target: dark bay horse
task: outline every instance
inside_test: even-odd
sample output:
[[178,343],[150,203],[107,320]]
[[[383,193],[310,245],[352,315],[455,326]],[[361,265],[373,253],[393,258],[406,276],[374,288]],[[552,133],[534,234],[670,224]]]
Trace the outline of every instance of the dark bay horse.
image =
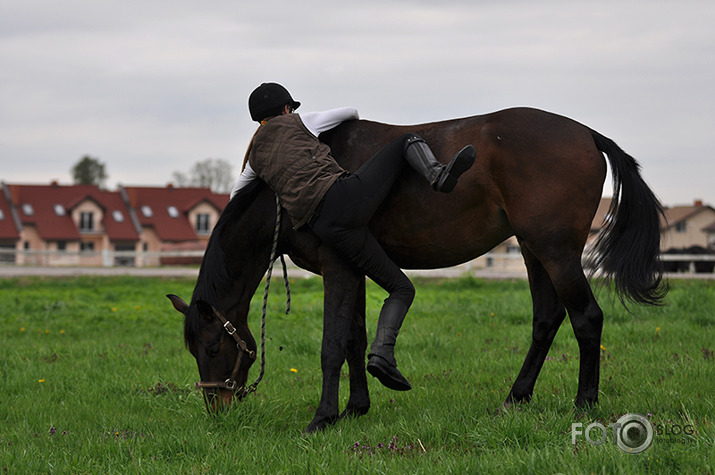
[[[620,298],[643,304],[658,304],[666,293],[659,260],[661,205],[641,177],[638,163],[608,138],[571,119],[535,109],[516,108],[479,116],[414,126],[396,126],[361,120],[347,122],[321,136],[343,168],[354,170],[387,143],[405,132],[418,132],[442,160],[452,157],[463,144],[473,143],[477,151],[477,162],[461,179],[452,194],[439,194],[407,166],[369,227],[391,258],[402,268],[439,268],[460,264],[484,254],[512,235],[516,235],[526,264],[533,303],[532,343],[521,369],[507,397],[506,403],[527,402],[556,333],[568,312],[581,354],[576,406],[586,406],[597,402],[603,314],[593,295],[582,265],[582,254],[600,198],[607,170],[604,152],[611,165],[615,193],[607,222],[594,248],[593,263],[612,279]],[[256,343],[246,323],[250,301],[267,269],[276,218],[275,195],[258,179],[231,199],[212,233],[190,304],[170,294],[174,307],[185,315],[185,342],[198,364],[208,410],[213,410],[243,396],[249,368],[255,359]],[[343,415],[365,415],[370,405],[365,368],[366,335],[365,318],[365,277],[322,244],[307,226],[294,230],[286,218],[279,231],[278,252],[288,254],[297,265],[322,276],[324,284],[324,325],[321,356],[323,384],[319,407],[306,432],[316,431],[339,419],[338,388],[341,366],[348,360],[351,393]]]

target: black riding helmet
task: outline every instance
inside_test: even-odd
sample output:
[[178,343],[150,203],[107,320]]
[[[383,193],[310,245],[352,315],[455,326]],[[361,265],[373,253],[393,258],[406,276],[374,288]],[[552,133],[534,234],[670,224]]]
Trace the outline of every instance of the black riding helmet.
[[252,120],[259,122],[265,118],[280,115],[285,105],[289,105],[294,110],[300,106],[300,102],[294,101],[287,89],[276,83],[263,83],[250,94],[248,103],[250,113]]

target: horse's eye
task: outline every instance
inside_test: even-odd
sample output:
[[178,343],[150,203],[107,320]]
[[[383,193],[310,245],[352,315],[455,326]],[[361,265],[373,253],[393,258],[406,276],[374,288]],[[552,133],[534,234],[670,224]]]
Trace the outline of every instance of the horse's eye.
[[215,358],[219,354],[220,350],[220,345],[213,345],[211,346],[206,348],[206,352],[209,357],[211,358]]

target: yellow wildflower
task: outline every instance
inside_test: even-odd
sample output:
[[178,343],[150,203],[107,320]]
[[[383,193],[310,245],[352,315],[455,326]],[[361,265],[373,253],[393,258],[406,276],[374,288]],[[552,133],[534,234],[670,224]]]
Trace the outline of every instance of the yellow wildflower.
[[40,383],[44,383],[45,381],[45,379],[39,379],[38,382]]
[[290,368],[290,371],[296,373],[298,372],[298,370],[294,368]]

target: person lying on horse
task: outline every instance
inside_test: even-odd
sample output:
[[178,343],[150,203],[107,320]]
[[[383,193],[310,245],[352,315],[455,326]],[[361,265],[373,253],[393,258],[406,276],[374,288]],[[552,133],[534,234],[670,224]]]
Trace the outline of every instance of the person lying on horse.
[[333,158],[329,146],[319,141],[319,135],[345,121],[359,118],[357,109],[344,107],[321,112],[293,113],[300,105],[283,86],[275,83],[263,83],[250,94],[248,103],[251,118],[261,124],[250,142],[241,176],[232,191],[231,196],[256,178],[261,179],[274,191],[296,230],[306,224],[326,244],[389,293],[379,314],[376,336],[368,356],[367,371],[390,389],[403,391],[411,389],[410,383],[398,370],[394,352],[397,336],[415,294],[414,286],[402,271],[388,256],[368,229],[368,224],[407,164],[429,181],[435,191],[449,193],[454,189],[460,175],[470,168],[475,161],[476,153],[472,145],[464,146],[446,166],[437,161],[430,148],[419,135],[408,133],[392,141],[354,172],[343,169]]

